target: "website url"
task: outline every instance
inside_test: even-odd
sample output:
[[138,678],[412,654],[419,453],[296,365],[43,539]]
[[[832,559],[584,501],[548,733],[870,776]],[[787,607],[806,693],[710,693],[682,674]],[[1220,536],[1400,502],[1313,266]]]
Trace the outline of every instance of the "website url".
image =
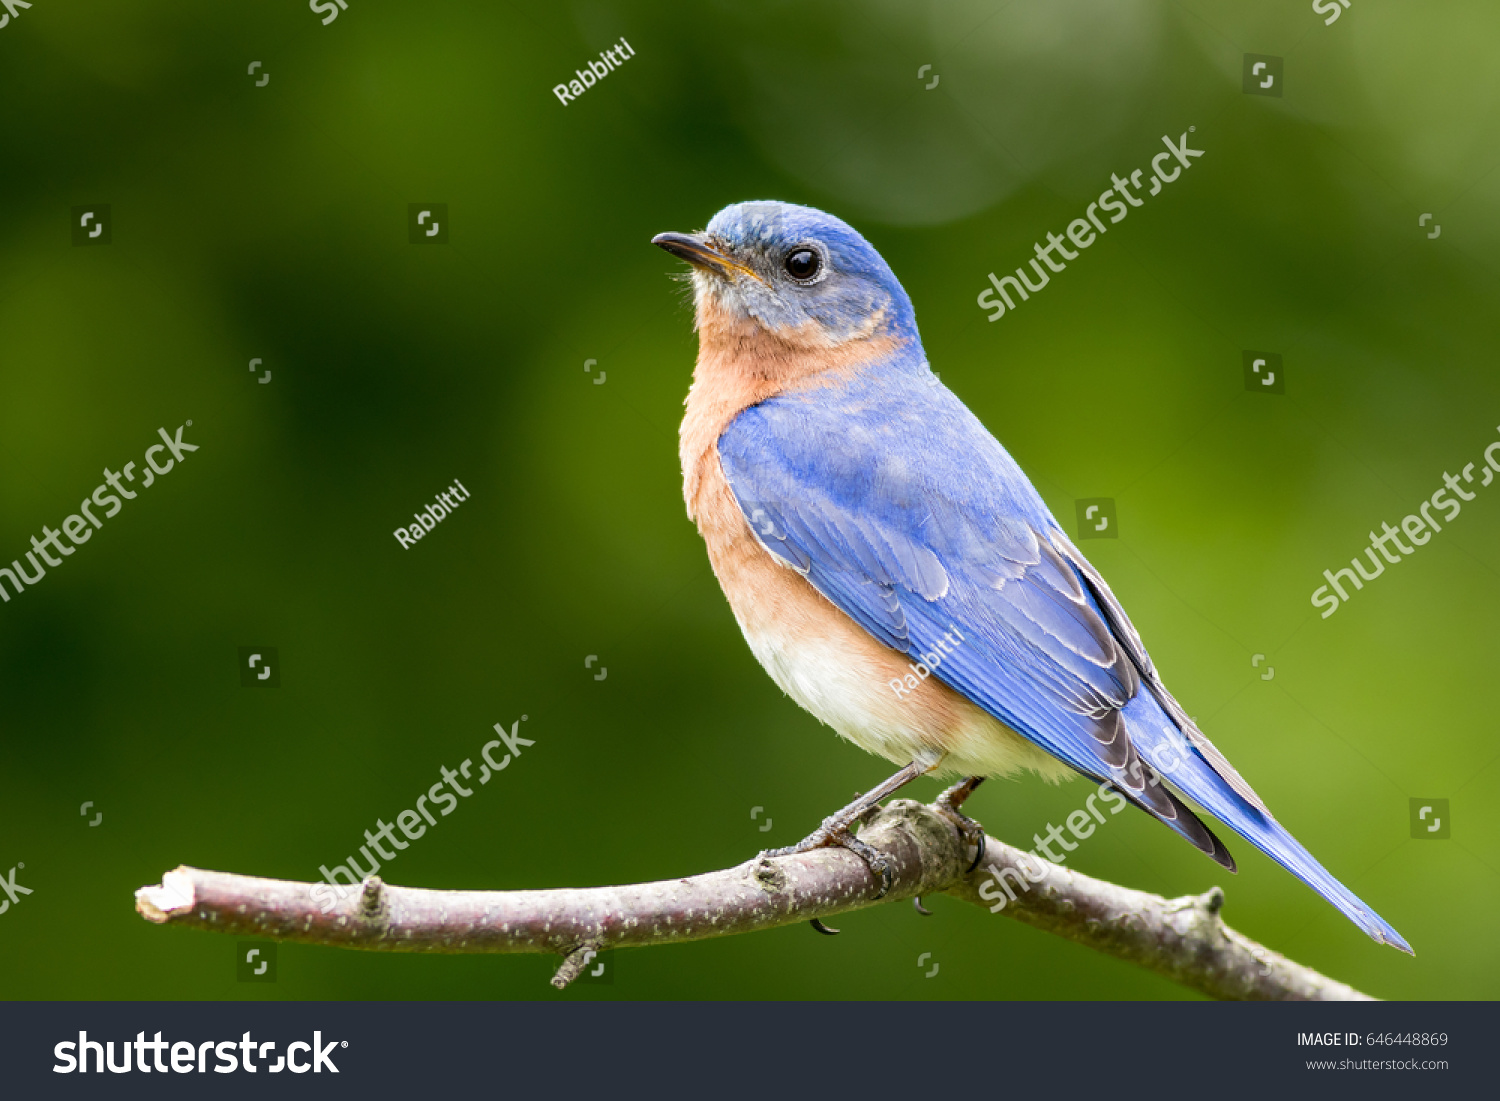
[[1346,1058],[1341,1060],[1307,1061],[1306,1068],[1310,1070],[1396,1070],[1445,1071],[1449,1069],[1449,1061],[1419,1060],[1396,1060],[1350,1059]]

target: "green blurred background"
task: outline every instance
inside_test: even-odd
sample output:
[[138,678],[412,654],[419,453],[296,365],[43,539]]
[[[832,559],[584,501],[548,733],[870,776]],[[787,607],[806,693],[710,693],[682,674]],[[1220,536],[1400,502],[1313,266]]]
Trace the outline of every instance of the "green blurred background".
[[[201,447],[37,586],[0,607],[0,868],[34,891],[0,916],[0,996],[19,998],[1189,998],[1166,980],[944,897],[844,916],[837,940],[798,928],[619,955],[613,985],[551,990],[543,958],[378,955],[283,944],[276,985],[237,984],[232,939],[148,925],[134,914],[132,892],[178,864],[308,880],[519,716],[535,747],[382,870],[391,882],[439,888],[576,886],[684,876],[794,841],[891,767],[838,740],[775,689],[741,639],[682,504],[675,434],[696,348],[675,261],[647,244],[656,231],[696,229],[731,201],[781,197],[845,217],[880,248],[912,296],[933,367],[1010,449],[1072,533],[1076,498],[1114,497],[1120,538],[1082,544],[1128,608],[1174,692],[1305,845],[1412,941],[1416,959],[1376,946],[1310,891],[1241,842],[1233,878],[1141,814],[1120,815],[1078,849],[1070,867],[1167,896],[1225,886],[1227,921],[1273,948],[1384,998],[1492,998],[1500,993],[1500,767],[1493,711],[1500,488],[1484,490],[1455,523],[1325,621],[1308,602],[1325,568],[1342,565],[1500,436],[1496,246],[1500,244],[1500,12],[1493,4],[1356,1],[1329,27],[1306,0],[489,4],[354,1],[327,27],[305,2],[36,0],[0,33],[0,557],[7,561],[167,426]],[[1016,312],[991,325],[974,297],[1107,187],[1189,127],[1204,157]],[[1021,844],[1083,803],[1086,785],[991,782],[969,805],[994,834]],[[455,477],[473,499],[410,551],[390,532]],[[623,34],[637,55],[566,108],[549,90]],[[237,646],[279,647],[281,688],[241,689]],[[1244,53],[1284,57],[1284,99],[1241,92]],[[1244,349],[1283,354],[1286,395],[1245,392]],[[448,203],[450,244],[408,244],[410,202]],[[69,208],[110,203],[112,244],[72,248]],[[1450,799],[1451,839],[1412,840],[1410,798]]]

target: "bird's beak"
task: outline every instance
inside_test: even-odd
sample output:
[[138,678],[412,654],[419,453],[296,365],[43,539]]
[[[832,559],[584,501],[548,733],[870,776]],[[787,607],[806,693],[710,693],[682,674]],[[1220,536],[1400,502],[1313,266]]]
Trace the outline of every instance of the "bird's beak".
[[652,239],[653,244],[701,269],[712,271],[731,278],[738,272],[761,281],[759,276],[751,269],[733,260],[709,245],[701,234],[687,234],[668,232],[659,234]]

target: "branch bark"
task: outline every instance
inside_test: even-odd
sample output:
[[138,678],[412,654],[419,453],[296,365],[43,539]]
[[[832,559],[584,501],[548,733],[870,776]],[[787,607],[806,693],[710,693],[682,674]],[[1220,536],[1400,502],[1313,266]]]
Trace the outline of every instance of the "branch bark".
[[932,806],[892,799],[860,832],[860,837],[889,855],[896,881],[884,899],[877,899],[878,884],[859,857],[834,847],[781,858],[759,857],[736,867],[677,880],[598,888],[506,891],[440,891],[391,886],[372,876],[325,914],[310,896],[314,884],[244,876],[181,866],[136,892],[136,910],[149,921],[239,935],[366,950],[451,953],[555,953],[564,959],[552,983],[561,989],[576,977],[591,952],[722,937],[809,921],[922,894],[949,893],[1018,920],[1155,972],[1215,998],[1262,1000],[1365,1000],[1368,996],[1267,949],[1222,923],[1222,890],[1170,900],[1081,875],[990,838],[984,866],[968,874],[965,846],[952,822]]

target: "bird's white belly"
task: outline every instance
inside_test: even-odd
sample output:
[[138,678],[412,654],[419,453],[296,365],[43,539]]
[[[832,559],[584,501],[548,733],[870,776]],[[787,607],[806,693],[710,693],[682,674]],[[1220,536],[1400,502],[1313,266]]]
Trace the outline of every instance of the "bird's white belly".
[[938,757],[937,772],[946,775],[1006,775],[1028,768],[1053,781],[1072,775],[1072,770],[952,690],[930,678],[898,695],[890,682],[910,673],[910,658],[883,647],[830,604],[829,611],[848,625],[848,631],[824,633],[785,630],[761,624],[753,631],[743,620],[740,624],[753,653],[779,687],[805,709],[857,746],[902,766],[915,759]]
[[[696,463],[689,493],[690,510],[705,541],[712,566],[750,648],[772,679],[805,709],[853,743],[902,767],[916,759],[931,760],[940,774],[1002,776],[1027,768],[1052,781],[1073,776],[1073,770],[931,676],[909,687],[912,658],[885,647],[817,591],[808,580],[769,553],[752,532],[730,490],[713,446]],[[898,695],[891,682],[904,686]]]

